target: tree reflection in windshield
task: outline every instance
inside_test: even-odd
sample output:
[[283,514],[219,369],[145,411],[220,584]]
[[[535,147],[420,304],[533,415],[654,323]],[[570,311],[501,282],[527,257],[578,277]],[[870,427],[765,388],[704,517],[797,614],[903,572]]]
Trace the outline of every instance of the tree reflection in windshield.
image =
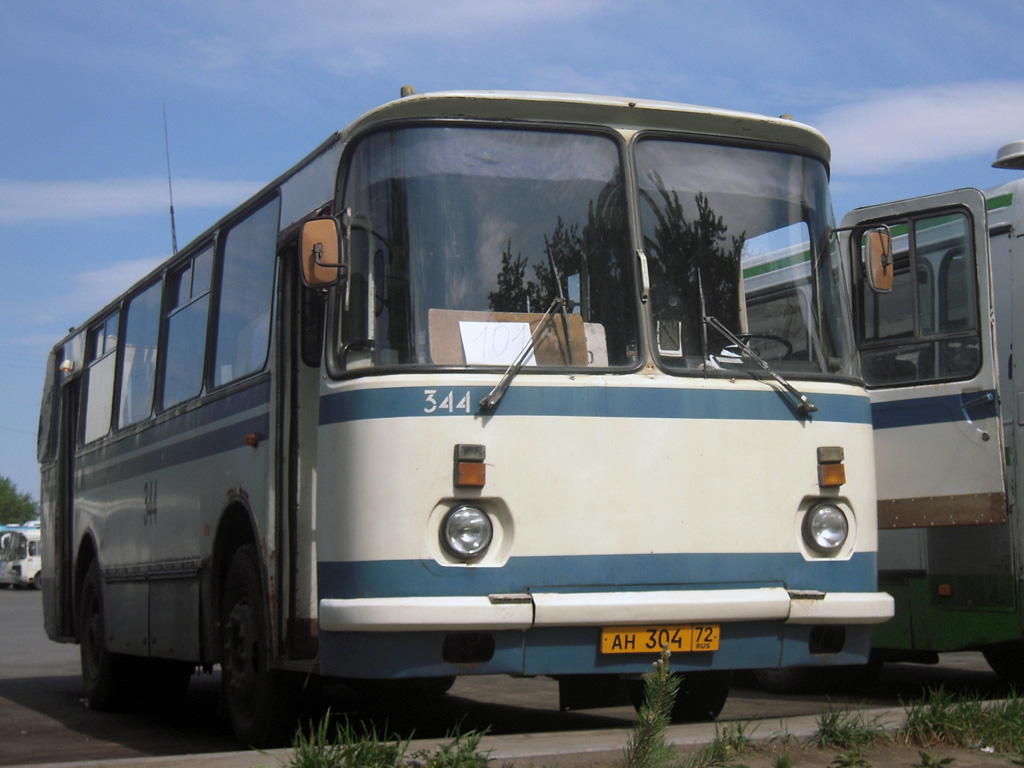
[[702,291],[704,311],[731,328],[739,328],[739,303],[737,299],[741,281],[741,261],[746,234],[730,235],[724,220],[713,211],[706,195],[698,191],[695,196],[696,218],[688,221],[677,190],[668,191],[659,175],[655,174],[658,201],[647,190],[641,190],[641,196],[649,205],[656,219],[652,235],[643,237],[651,283],[651,290],[660,350],[670,355],[700,348]]

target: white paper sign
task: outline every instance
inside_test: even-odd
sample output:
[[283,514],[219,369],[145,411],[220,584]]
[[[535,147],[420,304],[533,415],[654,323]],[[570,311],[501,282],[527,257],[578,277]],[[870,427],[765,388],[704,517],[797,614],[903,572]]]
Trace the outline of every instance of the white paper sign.
[[[526,322],[493,322],[459,321],[460,332],[466,364],[510,365],[527,345],[531,335],[530,325]],[[535,366],[536,362],[533,350],[531,350],[523,365]]]

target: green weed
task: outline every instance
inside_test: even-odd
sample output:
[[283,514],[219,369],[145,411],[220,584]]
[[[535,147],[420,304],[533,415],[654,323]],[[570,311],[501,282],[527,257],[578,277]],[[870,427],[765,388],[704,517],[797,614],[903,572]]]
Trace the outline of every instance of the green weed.
[[811,742],[824,749],[856,749],[873,744],[887,736],[884,727],[878,724],[876,720],[867,721],[862,712],[849,710],[829,709],[818,718],[818,730]]
[[463,733],[457,728],[446,735],[447,743],[442,744],[435,752],[420,751],[413,754],[413,758],[424,768],[487,768],[489,759],[489,752],[480,752],[480,744],[487,731],[473,730]]
[[856,747],[844,753],[837,754],[830,763],[830,768],[866,768],[869,764],[862,754],[860,747]]
[[362,768],[399,768],[404,765],[404,759],[409,740],[389,739],[374,728],[359,731],[346,720],[344,724],[336,726],[334,738],[330,736],[331,715],[329,711],[315,727],[311,729],[308,737],[301,729],[296,735],[293,745],[291,768],[346,768],[350,766]]
[[953,758],[949,757],[943,758],[937,758],[923,751],[919,751],[920,760],[913,768],[944,768],[953,762]]
[[1000,752],[1024,754],[1024,701],[1015,694],[1001,701],[984,701],[976,697],[954,696],[941,687],[930,690],[924,701],[906,707],[906,724],[899,735],[909,743],[924,747],[941,744],[957,747],[990,747]]
[[435,751],[421,750],[407,756],[410,739],[403,739],[380,732],[375,727],[358,729],[346,720],[343,725],[337,725],[331,734],[331,715],[329,711],[315,727],[311,727],[308,735],[300,730],[294,739],[291,760],[285,768],[406,768],[410,759],[423,768],[487,768],[489,752],[480,752],[480,744],[487,732],[473,730],[463,733],[457,728],[447,734],[446,739]]

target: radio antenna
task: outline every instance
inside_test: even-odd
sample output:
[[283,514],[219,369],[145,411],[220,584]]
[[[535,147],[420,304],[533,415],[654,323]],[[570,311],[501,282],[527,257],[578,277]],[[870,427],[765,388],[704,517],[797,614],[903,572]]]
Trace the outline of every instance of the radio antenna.
[[177,249],[175,223],[172,186],[171,179],[171,171],[169,151],[169,145],[166,110],[166,103],[163,106],[163,115],[165,138],[165,147],[167,168],[168,188],[170,207],[170,215],[172,246],[172,255],[177,253]]

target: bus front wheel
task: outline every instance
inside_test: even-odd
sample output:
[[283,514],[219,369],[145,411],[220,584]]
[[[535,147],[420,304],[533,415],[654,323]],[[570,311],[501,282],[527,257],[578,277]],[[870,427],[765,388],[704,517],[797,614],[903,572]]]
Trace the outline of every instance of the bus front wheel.
[[94,560],[88,568],[82,587],[79,609],[79,637],[81,664],[85,696],[89,707],[99,710],[110,710],[123,703],[127,685],[127,657],[108,651],[105,644],[105,632],[101,578],[98,563]]
[[236,551],[231,561],[225,582],[221,610],[222,656],[222,694],[233,729],[239,741],[250,747],[261,748],[275,743],[286,736],[290,706],[282,674],[270,669],[269,627],[260,574],[259,562],[254,545],[244,545]]

